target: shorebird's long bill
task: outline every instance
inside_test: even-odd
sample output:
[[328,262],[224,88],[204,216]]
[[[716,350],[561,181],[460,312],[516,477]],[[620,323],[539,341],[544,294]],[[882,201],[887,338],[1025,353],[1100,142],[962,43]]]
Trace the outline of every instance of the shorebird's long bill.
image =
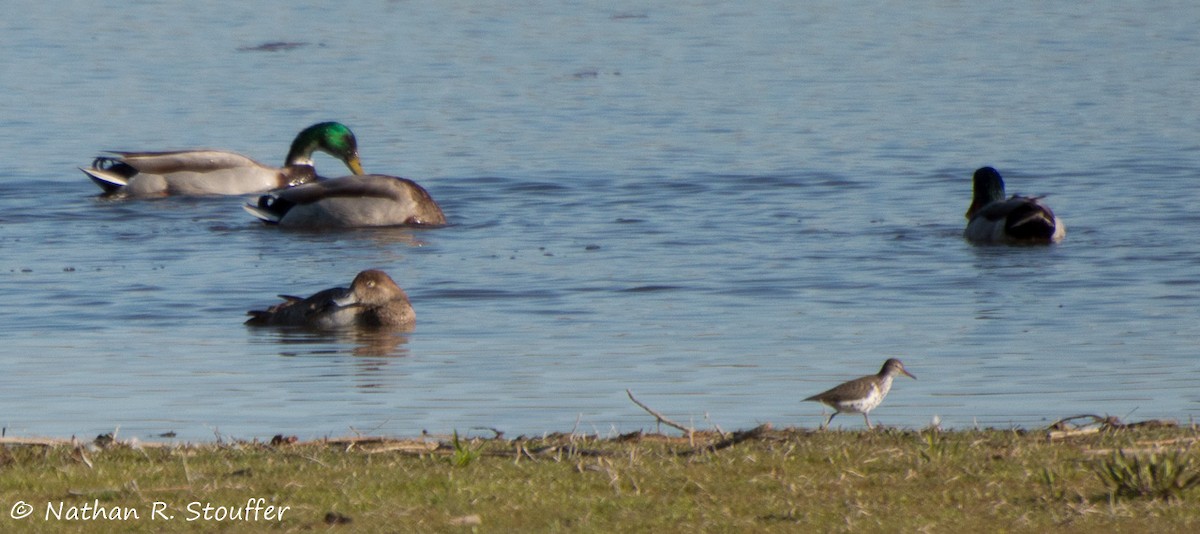
[[917,378],[905,369],[902,367],[898,370],[905,375],[915,380],[917,379]]

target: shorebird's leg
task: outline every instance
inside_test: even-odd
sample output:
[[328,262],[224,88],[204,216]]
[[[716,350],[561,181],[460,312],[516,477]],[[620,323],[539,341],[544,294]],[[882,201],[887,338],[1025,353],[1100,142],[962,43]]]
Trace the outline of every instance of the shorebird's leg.
[[834,416],[835,416],[840,412],[834,411],[828,417],[823,425],[822,424],[821,430],[823,430],[827,429]]
[[863,414],[867,427],[869,430],[873,430],[873,428],[868,416],[868,415],[865,411]]

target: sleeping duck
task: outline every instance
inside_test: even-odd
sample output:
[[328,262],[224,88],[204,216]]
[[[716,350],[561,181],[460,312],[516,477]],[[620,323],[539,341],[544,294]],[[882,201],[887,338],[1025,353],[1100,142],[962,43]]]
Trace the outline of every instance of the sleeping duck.
[[999,173],[992,167],[984,167],[975,171],[973,178],[973,200],[965,215],[969,221],[964,233],[964,238],[977,243],[999,243],[1022,244],[1055,243],[1062,240],[1065,235],[1065,226],[1039,198],[1014,195],[1006,199],[1004,182]]
[[415,323],[415,313],[404,291],[382,270],[367,270],[359,273],[348,288],[339,287],[323,290],[307,298],[282,295],[284,302],[266,309],[247,312],[251,317],[244,324],[255,326],[285,326],[327,330],[347,328],[392,329],[410,329]]
[[409,179],[384,175],[357,175],[322,180],[271,192],[260,197],[256,203],[246,204],[243,208],[266,223],[286,227],[318,229],[382,226],[428,226],[445,225],[446,219],[440,208],[425,189]]
[[179,195],[240,195],[258,193],[317,180],[312,156],[315,150],[325,152],[344,162],[354,174],[362,174],[355,137],[348,127],[336,122],[325,122],[310,126],[299,133],[292,144],[282,168],[266,166],[238,153],[214,150],[194,150],[159,152],[133,152],[111,151],[116,157],[101,156],[95,159],[91,168],[81,169],[111,197],[155,197]]

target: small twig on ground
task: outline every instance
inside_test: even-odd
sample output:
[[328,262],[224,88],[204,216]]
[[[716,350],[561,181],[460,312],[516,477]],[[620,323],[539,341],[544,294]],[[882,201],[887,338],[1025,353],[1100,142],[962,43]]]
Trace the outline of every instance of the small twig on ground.
[[706,411],[705,415],[705,419],[723,438],[729,435],[715,422],[711,420],[709,415]]
[[86,452],[84,447],[78,445],[73,451],[75,457],[90,469],[94,469],[93,463],[88,456]]
[[681,456],[686,456],[708,452],[712,452],[733,446],[744,441],[759,438],[774,428],[770,423],[765,423],[749,430],[733,432],[732,436],[711,445],[692,449],[678,453]]
[[687,433],[689,437],[693,435],[695,431],[692,428],[686,427],[667,418],[660,413],[639,401],[634,396],[630,390],[626,389],[627,394],[630,400],[656,418],[658,422],[672,427]]
[[[532,449],[522,446],[516,454],[523,454],[533,461],[537,457],[544,457],[559,454],[564,454],[568,456],[599,457],[605,457],[613,455],[610,452],[596,449],[587,449],[579,448],[572,444],[563,445],[551,445],[536,447]],[[499,456],[505,456],[510,453],[498,453]]]
[[[1154,419],[1126,424],[1115,416],[1100,416],[1092,414],[1082,414],[1061,419],[1052,424],[1048,428],[1048,438],[1052,440],[1061,439],[1097,433],[1103,431],[1127,429],[1143,427],[1157,428],[1164,427],[1174,427],[1178,425],[1173,421]],[[1072,423],[1078,420],[1088,421],[1081,425]]]
[[187,460],[187,456],[188,455],[184,454],[179,456],[181,460],[183,468],[185,479],[187,483],[189,488],[193,485],[193,478]]
[[[1103,429],[1107,429],[1121,424],[1117,418],[1112,416],[1104,417],[1092,414],[1083,414],[1060,419],[1048,427],[1049,432],[1047,436],[1050,441],[1098,433]],[[1083,421],[1083,424],[1078,424],[1077,421]]]
[[1111,424],[1120,425],[1119,419],[1111,416],[1103,417],[1092,414],[1082,414],[1069,417],[1063,418],[1055,422],[1048,427],[1051,430],[1067,430],[1080,427],[1075,421],[1084,420],[1088,420],[1083,425],[1092,424],[1098,425]]

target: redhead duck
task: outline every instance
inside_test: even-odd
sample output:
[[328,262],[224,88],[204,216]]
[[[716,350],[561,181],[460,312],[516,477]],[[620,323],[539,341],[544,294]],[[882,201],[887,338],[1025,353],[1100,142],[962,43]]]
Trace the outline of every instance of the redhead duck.
[[325,330],[358,327],[376,329],[410,329],[415,323],[415,313],[404,291],[382,270],[366,270],[359,273],[348,288],[339,287],[323,290],[307,298],[282,295],[284,302],[263,310],[248,311],[251,318],[244,324],[258,326],[290,326]]

